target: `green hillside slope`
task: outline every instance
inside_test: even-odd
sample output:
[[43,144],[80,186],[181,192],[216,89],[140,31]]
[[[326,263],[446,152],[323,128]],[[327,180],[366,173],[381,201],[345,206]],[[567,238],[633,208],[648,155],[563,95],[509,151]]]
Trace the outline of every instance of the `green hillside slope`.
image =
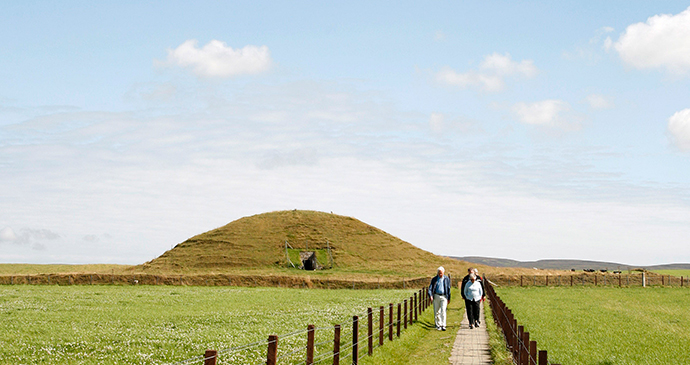
[[466,264],[446,257],[438,256],[418,248],[377,228],[350,217],[314,211],[291,210],[266,213],[242,218],[216,229],[192,237],[176,246],[159,257],[136,268],[136,271],[169,273],[220,272],[294,272],[305,273],[301,270],[289,269],[285,257],[285,241],[296,249],[325,249],[330,245],[334,267],[315,274],[354,273],[374,273],[386,275],[433,275],[436,267],[443,265],[463,270]]

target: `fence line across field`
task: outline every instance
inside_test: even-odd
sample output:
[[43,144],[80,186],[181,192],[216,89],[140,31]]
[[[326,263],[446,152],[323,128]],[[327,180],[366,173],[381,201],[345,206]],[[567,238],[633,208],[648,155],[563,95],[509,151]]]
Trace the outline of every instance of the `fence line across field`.
[[504,286],[607,286],[630,287],[662,286],[689,287],[690,281],[690,277],[686,276],[661,275],[653,273],[614,274],[612,273],[578,273],[580,274],[562,275],[499,275],[491,277],[492,282]]
[[[231,347],[220,351],[212,350],[207,350],[204,355],[197,356],[171,364],[180,365],[202,363],[206,365],[216,365],[221,355],[227,355],[243,350],[263,345],[267,347],[266,358],[259,363],[270,365],[276,365],[279,360],[288,360],[302,353],[299,357],[300,362],[311,364],[319,363],[331,359],[334,365],[339,365],[341,360],[351,358],[352,364],[356,365],[362,357],[372,355],[374,349],[384,345],[385,331],[388,327],[388,338],[389,342],[393,340],[393,326],[397,327],[396,337],[400,337],[400,325],[402,321],[406,327],[417,321],[419,315],[432,304],[426,293],[426,286],[404,299],[405,309],[401,314],[401,302],[397,303],[397,321],[392,314],[396,307],[392,302],[386,305],[379,306],[377,311],[374,307],[367,308],[366,312],[355,315],[343,326],[339,324],[333,326],[319,327],[308,325],[306,330],[298,330],[282,335],[270,335],[266,341],[260,341],[249,344]],[[301,338],[301,336],[307,333],[306,345],[293,345],[279,352],[279,345],[287,338]],[[317,332],[329,335],[333,332],[333,340],[327,340],[319,342],[315,340]],[[333,343],[333,351],[315,353],[315,349],[321,349],[329,343]],[[364,322],[366,334],[359,335],[360,322]],[[373,342],[376,337],[380,338],[377,343]],[[378,326],[374,326],[377,315]],[[386,317],[386,307],[389,311]]]

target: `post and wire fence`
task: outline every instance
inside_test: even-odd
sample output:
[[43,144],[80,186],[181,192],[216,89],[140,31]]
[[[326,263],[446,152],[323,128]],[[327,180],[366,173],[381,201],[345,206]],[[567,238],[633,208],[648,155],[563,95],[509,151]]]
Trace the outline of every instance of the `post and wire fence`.
[[508,350],[511,352],[515,364],[520,365],[560,365],[552,363],[548,360],[548,354],[546,350],[538,350],[536,341],[530,340],[530,334],[525,329],[523,325],[519,325],[512,312],[496,293],[490,281],[485,280],[485,288],[487,297],[488,297],[493,317],[498,326],[503,333]]
[[[405,329],[417,322],[419,317],[432,303],[425,287],[416,291],[408,298],[396,303],[367,308],[366,312],[355,314],[348,322],[319,328],[309,323],[306,329],[280,335],[271,335],[265,340],[221,350],[206,350],[204,354],[177,362],[170,365],[200,364],[207,365],[230,364],[256,365],[263,364],[271,365],[284,364],[331,364],[335,365],[346,364],[357,365],[364,356],[372,356],[375,349],[384,345],[386,341],[390,342],[401,336],[401,327]],[[260,355],[263,348],[264,356]]]

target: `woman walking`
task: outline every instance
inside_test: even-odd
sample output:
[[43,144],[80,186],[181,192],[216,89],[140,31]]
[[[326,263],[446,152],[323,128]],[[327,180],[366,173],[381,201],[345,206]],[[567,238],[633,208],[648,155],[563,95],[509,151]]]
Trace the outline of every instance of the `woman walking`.
[[483,291],[481,282],[478,280],[476,275],[473,272],[470,276],[469,281],[465,285],[463,292],[467,300],[467,317],[469,321],[469,325],[470,329],[479,326],[480,302],[483,296]]

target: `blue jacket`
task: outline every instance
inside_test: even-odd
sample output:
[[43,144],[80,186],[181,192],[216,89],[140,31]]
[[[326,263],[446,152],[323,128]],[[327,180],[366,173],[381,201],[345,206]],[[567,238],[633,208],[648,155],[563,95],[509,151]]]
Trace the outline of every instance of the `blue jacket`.
[[[451,279],[449,275],[444,275],[442,280],[444,281],[443,286],[444,284],[444,289],[445,295],[448,301],[450,302],[451,296]],[[432,279],[430,285],[428,289],[428,293],[430,297],[433,297],[434,293],[434,288],[436,284],[439,279],[438,275],[433,278]]]

